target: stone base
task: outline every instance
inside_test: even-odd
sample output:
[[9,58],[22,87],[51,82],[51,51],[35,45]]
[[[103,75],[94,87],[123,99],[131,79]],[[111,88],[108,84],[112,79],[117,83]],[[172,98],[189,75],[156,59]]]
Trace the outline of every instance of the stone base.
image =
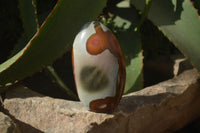
[[16,88],[7,92],[3,103],[6,110],[17,120],[16,122],[22,133],[36,133],[40,132],[55,133],[84,133],[88,132],[95,133],[142,133],[146,132],[153,133],[174,132],[200,116],[200,84],[199,80],[200,76],[196,70],[188,70],[176,77],[167,81],[158,84],[130,94],[124,95],[117,109],[113,114],[97,113],[87,111],[80,102],[69,101],[60,99],[56,99],[44,96],[30,90],[23,86],[19,86]]

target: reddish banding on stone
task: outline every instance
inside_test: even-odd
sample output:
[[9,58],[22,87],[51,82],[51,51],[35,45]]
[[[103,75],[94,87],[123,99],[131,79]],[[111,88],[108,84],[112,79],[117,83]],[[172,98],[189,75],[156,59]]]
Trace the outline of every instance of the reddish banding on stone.
[[112,97],[108,97],[104,99],[100,99],[96,100],[90,102],[90,110],[97,113],[112,113],[116,107],[117,105],[115,99],[116,101],[116,99]]
[[86,45],[88,53],[93,54],[91,55],[96,55],[102,52],[106,49],[110,49],[108,50],[118,59],[119,67],[118,75],[119,77],[116,83],[116,95],[112,97],[108,97],[104,99],[98,99],[90,102],[90,110],[96,112],[105,112],[109,113],[113,112],[119,103],[121,98],[122,97],[125,84],[126,75],[125,68],[125,63],[123,57],[118,40],[116,38],[111,31],[107,30],[109,31],[104,32],[100,25],[100,24],[97,23],[95,26],[96,33],[91,36],[88,40]]

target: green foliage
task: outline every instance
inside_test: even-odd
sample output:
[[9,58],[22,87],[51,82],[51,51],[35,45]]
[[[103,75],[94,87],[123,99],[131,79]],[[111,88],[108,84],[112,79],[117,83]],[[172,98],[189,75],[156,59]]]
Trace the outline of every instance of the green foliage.
[[37,25],[36,21],[35,10],[32,3],[33,3],[32,0],[19,0],[19,7],[23,26],[25,33],[26,36],[28,40],[30,40],[36,32],[37,30]]
[[[153,0],[151,8],[149,12],[148,18],[165,34],[168,39],[172,41],[174,45],[178,47],[183,54],[189,58],[192,63],[196,68],[200,70],[200,39],[200,18],[197,12],[192,3],[188,0]],[[132,0],[131,3],[138,9],[143,11],[145,0]]]
[[[66,62],[58,64],[60,66],[67,64],[66,68],[71,68],[71,60],[64,58],[63,54],[71,50],[72,41],[83,25],[88,22],[98,19],[111,29],[118,39],[124,56],[127,74],[126,79],[125,94],[142,89],[143,85],[143,50],[145,50],[144,55],[146,59],[159,55],[156,47],[163,50],[166,53],[170,54],[169,47],[162,47],[163,40],[169,39],[184,55],[188,57],[195,67],[200,70],[200,24],[199,9],[199,0],[129,0],[108,0],[107,5],[106,4],[106,0],[59,0],[51,12],[48,8],[38,7],[36,2],[52,7],[56,1],[48,0],[49,4],[45,4],[45,1],[33,0],[18,0],[21,21],[24,32],[22,33],[18,30],[22,37],[16,36],[14,37],[19,39],[13,50],[9,49],[11,54],[9,59],[0,65],[0,91],[3,90],[2,86],[8,86],[47,67],[46,71],[51,74],[52,79],[68,92],[70,96],[77,97],[68,90],[72,88],[73,81],[61,81],[65,78],[60,78],[59,76],[64,77],[63,71],[54,69],[48,65],[52,64],[56,69],[55,60],[61,57]],[[148,26],[145,20],[146,17],[155,25],[154,28],[158,28],[165,36],[161,36],[156,33],[151,36],[151,33],[146,34]],[[7,27],[13,27],[13,22],[8,22]],[[68,73],[72,71],[71,69],[66,71],[66,75],[73,76]],[[150,36],[141,38],[142,36],[150,34]],[[7,25],[2,21],[0,25]],[[146,40],[151,40],[151,42],[147,42]],[[16,26],[20,27],[20,23]],[[5,31],[3,27],[1,31]],[[146,50],[150,50],[147,53]]]
[[19,0],[19,6],[20,14],[20,18],[21,18],[24,31],[24,32],[21,37],[18,41],[17,44],[16,44],[11,52],[10,57],[14,56],[16,54],[22,49],[23,49],[28,42],[33,36],[36,33],[37,29],[37,23],[36,19],[35,10],[32,3],[32,0]]
[[42,69],[46,65],[50,64],[54,60],[60,56],[65,52],[71,48],[72,41],[74,37],[79,30],[81,26],[87,22],[95,19],[101,11],[105,4],[105,1],[101,0],[94,1],[90,0],[81,1],[75,0],[60,0],[58,2],[46,21],[43,24],[40,29],[23,49],[14,56],[2,64],[0,66],[0,85],[4,86],[5,85],[11,84],[16,81],[20,80],[33,73]]
[[14,45],[18,40],[22,32],[23,32],[21,20],[19,16],[20,13],[18,7],[17,8],[18,0],[13,0],[11,5],[10,2],[11,1],[4,0],[0,2],[0,63],[1,63],[7,60],[8,55],[9,57],[10,51]]

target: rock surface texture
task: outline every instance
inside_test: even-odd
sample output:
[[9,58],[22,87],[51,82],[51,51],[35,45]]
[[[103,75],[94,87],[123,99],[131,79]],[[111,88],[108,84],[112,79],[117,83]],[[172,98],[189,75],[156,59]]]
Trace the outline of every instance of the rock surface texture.
[[85,132],[94,133],[139,133],[165,133],[176,131],[200,116],[200,84],[199,80],[200,76],[196,70],[189,70],[172,79],[144,89],[124,96],[115,112],[111,114],[99,113],[94,113],[86,110],[80,102],[69,101],[60,99],[56,99],[44,96],[34,92],[25,87],[21,86],[7,92],[3,103],[4,105],[4,109],[8,111],[16,120],[17,125],[19,125],[20,131],[23,133],[38,133],[42,132],[51,133],[87,133]]
[[0,133],[21,133],[19,129],[12,119],[6,115],[1,112],[0,113]]

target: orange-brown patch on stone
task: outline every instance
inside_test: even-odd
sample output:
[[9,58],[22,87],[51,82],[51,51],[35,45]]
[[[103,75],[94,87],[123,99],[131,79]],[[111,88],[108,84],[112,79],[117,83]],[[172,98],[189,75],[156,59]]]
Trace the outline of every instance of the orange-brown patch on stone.
[[88,52],[89,53],[93,55],[96,55],[102,52],[106,49],[107,46],[106,46],[108,43],[107,35],[105,33],[102,29],[100,25],[98,25],[95,27],[96,33],[92,35],[91,36],[88,40],[86,46],[86,48]]
[[[89,53],[94,55],[98,54],[102,52],[106,49],[110,49],[108,50],[118,59],[119,67],[118,74],[116,74],[120,77],[117,77],[116,88],[116,95],[113,97],[108,97],[104,99],[100,99],[96,100],[90,102],[90,110],[96,112],[106,113],[110,113],[114,111],[115,107],[116,108],[120,101],[124,91],[126,76],[125,64],[121,49],[118,41],[114,35],[111,31],[108,31],[104,32],[101,27],[100,25],[96,25],[95,29],[96,31],[96,33],[91,36],[88,40],[87,45],[87,49]],[[95,41],[95,36],[99,37],[101,39],[101,43],[99,43],[99,48],[96,48],[99,50],[90,49],[88,45],[92,45],[90,44],[93,38]],[[96,44],[98,44],[97,42]]]
[[[96,55],[102,52],[106,49],[109,49],[111,53],[112,53],[117,57],[122,56],[122,55],[121,51],[120,46],[118,41],[112,32],[108,30],[108,31],[104,32],[100,25],[101,24],[97,24],[96,23],[95,28],[96,33],[95,33],[88,38],[90,39],[88,39],[86,44],[86,48],[88,52],[89,53],[93,55]],[[121,55],[119,55],[120,53]]]
[[98,113],[112,113],[116,107],[117,106],[115,100],[115,98],[113,97],[108,97],[104,99],[99,99],[92,101],[91,100],[89,107],[90,105],[90,111],[92,111]]

